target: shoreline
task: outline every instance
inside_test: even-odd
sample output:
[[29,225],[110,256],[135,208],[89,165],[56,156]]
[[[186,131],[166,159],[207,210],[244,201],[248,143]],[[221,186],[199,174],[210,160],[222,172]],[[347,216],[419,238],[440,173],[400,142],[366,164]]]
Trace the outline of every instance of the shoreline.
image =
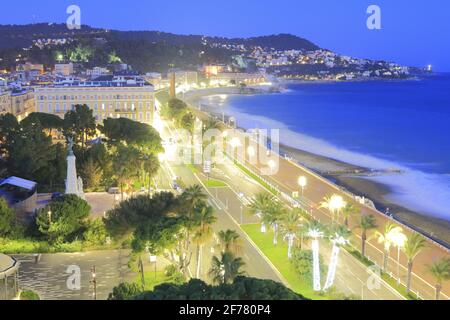
[[[294,148],[280,142],[279,150],[281,156],[285,154],[295,162],[315,172],[328,180],[358,196],[363,196],[371,200],[379,211],[385,212],[388,207],[391,213],[396,220],[412,227],[438,242],[450,247],[450,221],[438,218],[428,215],[406,208],[387,199],[386,196],[392,191],[390,187],[386,185],[366,179],[372,171],[372,169],[354,165],[338,160]],[[230,95],[241,94],[239,88],[228,87],[223,88],[215,88],[189,92],[185,98],[188,103],[194,106],[198,106],[201,99],[204,97],[223,94]],[[214,107],[207,107],[202,104],[201,109],[211,115],[217,116],[217,109],[213,111]],[[261,90],[255,93],[268,94],[269,91]]]

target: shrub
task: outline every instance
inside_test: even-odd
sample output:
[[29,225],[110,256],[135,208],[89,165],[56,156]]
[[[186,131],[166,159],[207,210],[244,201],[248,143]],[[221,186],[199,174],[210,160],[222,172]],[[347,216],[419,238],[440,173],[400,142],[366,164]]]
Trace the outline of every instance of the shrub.
[[[298,273],[303,277],[308,279],[312,279],[313,273],[313,254],[311,250],[300,250],[296,249],[298,250],[294,250],[293,257],[291,261],[292,264]],[[325,269],[323,262],[323,258],[319,255],[319,262],[321,275],[324,275]]]
[[91,245],[93,246],[102,245],[106,244],[107,235],[107,231],[106,230],[105,225],[102,219],[96,219],[89,222],[86,230],[83,235],[83,237],[85,241],[87,246]]
[[25,290],[20,293],[20,300],[40,300],[40,298],[38,294],[31,290]]
[[91,208],[87,202],[75,195],[65,195],[54,200],[44,208],[38,210],[36,221],[40,232],[47,237],[50,242],[61,242],[73,240],[74,235],[80,232],[84,226],[84,220],[89,216]]
[[113,292],[109,294],[108,300],[131,300],[142,292],[139,285],[135,283],[122,283],[117,286],[113,288]]

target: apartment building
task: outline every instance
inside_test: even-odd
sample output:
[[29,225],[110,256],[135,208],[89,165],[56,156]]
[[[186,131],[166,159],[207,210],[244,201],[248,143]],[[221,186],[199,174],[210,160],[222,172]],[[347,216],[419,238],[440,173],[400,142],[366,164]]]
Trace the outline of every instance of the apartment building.
[[16,116],[18,119],[20,121],[27,117],[30,113],[35,112],[35,106],[34,95],[31,90],[24,90],[20,91],[8,91],[0,92],[0,114],[10,113]]
[[37,111],[54,114],[64,118],[65,113],[74,108],[75,105],[84,104],[93,110],[93,114],[98,122],[102,122],[104,119],[125,117],[137,121],[151,124],[153,120],[153,115],[155,103],[154,96],[154,87],[146,82],[142,78],[135,76],[103,76],[91,81],[78,81],[72,78],[66,81],[60,81],[52,86],[35,88],[36,106]]

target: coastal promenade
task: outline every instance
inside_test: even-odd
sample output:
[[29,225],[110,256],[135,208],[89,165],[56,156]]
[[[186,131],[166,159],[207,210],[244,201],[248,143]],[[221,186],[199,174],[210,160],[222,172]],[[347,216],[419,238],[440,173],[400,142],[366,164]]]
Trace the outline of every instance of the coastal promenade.
[[[308,212],[316,219],[322,223],[329,224],[331,220],[330,213],[325,209],[319,208],[319,204],[325,196],[333,194],[341,195],[345,201],[353,203],[359,210],[361,214],[372,215],[376,218],[379,232],[387,222],[392,222],[401,226],[408,237],[415,231],[375,209],[366,205],[358,203],[353,195],[315,173],[272,152],[270,157],[276,157],[279,168],[269,175],[260,177],[265,180],[272,186],[288,198],[295,192],[302,193],[298,182],[299,176],[305,176],[307,180],[307,185],[299,201]],[[427,246],[414,260],[411,287],[412,291],[424,299],[433,299],[435,293],[434,280],[427,270],[427,266],[434,261],[444,257],[450,258],[449,250],[427,238]],[[366,248],[366,254],[369,259],[379,266],[383,265],[383,245],[378,243],[376,239],[369,239]],[[387,273],[391,274],[393,278],[398,278],[397,248],[391,247],[389,254]],[[256,161],[250,161],[249,155],[245,153],[244,158],[237,159],[259,176],[262,170],[267,170],[267,165],[259,163],[251,164]],[[361,250],[360,230],[356,229],[358,214],[349,218],[349,227],[353,232],[355,239],[352,243],[357,249]],[[400,265],[400,282],[405,285],[407,272],[407,257],[401,252],[399,257]],[[449,299],[450,293],[450,287],[449,283],[443,283],[442,298]]]
[[[272,152],[270,157],[277,158],[278,168],[270,175],[262,176],[261,172],[268,169],[266,163],[255,163],[249,159],[249,155],[245,152],[243,158],[237,160],[282,194],[287,201],[292,201],[291,195],[295,192],[301,193],[298,178],[304,175],[307,179],[307,186],[304,190],[303,197],[297,199],[314,218],[321,222],[326,224],[331,222],[330,214],[327,210],[319,208],[319,204],[326,195],[337,194],[341,195],[345,201],[353,203],[359,210],[361,214],[374,215],[380,232],[387,222],[395,223],[403,228],[404,233],[409,236],[415,231],[400,222],[394,220],[376,209],[357,202],[354,195],[321,176],[298,164],[284,158]],[[423,299],[434,299],[435,293],[435,281],[427,269],[433,262],[442,258],[450,258],[450,253],[448,249],[426,237],[427,246],[414,260],[411,284],[411,290]],[[400,282],[405,285],[407,273],[407,259],[402,251],[399,256],[397,248],[392,247],[389,253],[387,273],[397,279],[400,274]],[[378,243],[376,239],[369,237],[366,247],[366,256],[380,268],[383,264],[383,245]],[[359,217],[356,215],[349,218],[349,227],[355,236],[351,244],[361,251],[361,231],[355,228]],[[447,281],[442,287],[441,299],[450,299],[450,285]],[[210,115],[191,106],[195,114],[201,119],[206,119]],[[241,135],[240,139],[244,143],[248,137]],[[229,129],[224,123],[222,129]],[[400,264],[397,263],[397,258]]]

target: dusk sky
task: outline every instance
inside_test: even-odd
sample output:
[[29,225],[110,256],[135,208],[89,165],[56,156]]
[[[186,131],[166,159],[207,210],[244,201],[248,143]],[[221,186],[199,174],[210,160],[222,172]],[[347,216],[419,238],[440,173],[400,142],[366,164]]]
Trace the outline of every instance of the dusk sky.
[[[117,1],[113,0],[52,0],[21,0],[19,4],[13,1],[2,1],[2,15],[1,24],[20,24],[42,22],[65,22],[67,18],[66,9],[68,5],[75,4],[81,6],[82,16],[82,23],[97,27],[124,30],[155,30],[183,34],[199,34],[232,37],[243,37],[282,33],[291,33],[308,39],[322,47],[330,49],[340,53],[362,58],[385,59],[407,65],[424,66],[432,63],[437,71],[450,71],[450,2],[446,0],[370,0],[340,0],[279,0],[275,1],[253,0],[228,0],[224,1],[204,0],[174,0],[164,1],[142,0]],[[367,15],[366,10],[371,3],[380,6],[382,14],[382,30],[369,30],[366,26]]]

